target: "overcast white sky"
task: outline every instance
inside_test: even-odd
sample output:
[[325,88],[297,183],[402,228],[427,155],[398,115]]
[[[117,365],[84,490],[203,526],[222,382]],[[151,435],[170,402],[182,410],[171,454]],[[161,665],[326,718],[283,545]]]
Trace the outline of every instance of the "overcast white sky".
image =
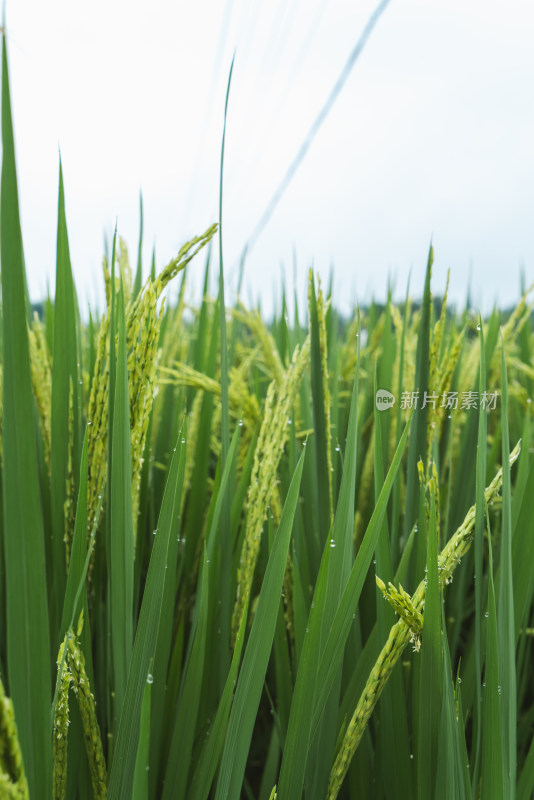
[[[5,0],[24,247],[32,299],[39,299],[54,279],[59,146],[62,155],[72,262],[82,304],[102,296],[101,262],[104,232],[110,237],[116,220],[134,261],[137,248],[139,189],[143,192],[145,212],[144,260],[146,269],[155,242],[159,269],[173,256],[182,243],[217,219],[220,146],[226,85],[232,54],[236,52],[229,110],[225,164],[224,249],[226,270],[234,286],[239,255],[338,77],[375,4],[350,0],[198,0],[191,2],[160,0],[94,0],[89,4],[63,0]],[[337,303],[346,309],[353,300],[384,299],[389,274],[394,278],[398,297],[404,294],[410,269],[412,295],[420,295],[430,239],[435,246],[434,293],[443,292],[447,269],[451,268],[451,295],[463,305],[470,276],[475,305],[509,304],[518,298],[520,265],[524,266],[527,283],[534,281],[534,6],[525,0],[391,0],[334,107],[273,216],[246,261],[244,297],[259,298],[268,312],[283,268],[289,290],[294,290],[293,249],[296,253],[298,293],[305,297],[305,276],[311,264],[326,278],[333,264]],[[193,285],[200,285],[203,260],[189,268]]]

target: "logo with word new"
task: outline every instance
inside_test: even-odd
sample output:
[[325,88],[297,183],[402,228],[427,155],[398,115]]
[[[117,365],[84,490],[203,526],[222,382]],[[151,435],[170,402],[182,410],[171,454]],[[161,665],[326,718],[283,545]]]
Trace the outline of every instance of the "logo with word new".
[[376,391],[375,400],[376,406],[379,411],[383,411],[392,408],[396,400],[395,396],[390,392],[384,389],[380,389]]

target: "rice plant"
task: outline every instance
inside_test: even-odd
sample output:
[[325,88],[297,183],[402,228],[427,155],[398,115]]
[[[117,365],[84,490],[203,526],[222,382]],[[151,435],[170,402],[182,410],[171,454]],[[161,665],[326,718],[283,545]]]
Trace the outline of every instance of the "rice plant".
[[[196,800],[368,798],[532,798],[534,791],[533,711],[534,463],[532,458],[533,320],[528,290],[509,314],[496,309],[484,320],[468,307],[460,314],[431,292],[432,248],[420,302],[374,304],[345,319],[311,272],[305,309],[282,291],[279,310],[270,322],[240,304],[226,307],[221,244],[218,297],[209,297],[212,246],[221,221],[184,245],[170,263],[144,280],[140,254],[133,272],[126,245],[117,235],[102,268],[107,300],[103,311],[81,309],[72,274],[65,209],[68,199],[59,167],[56,287],[42,318],[31,313],[24,266],[5,39],[2,68],[2,163],[0,207],[1,305],[0,797]],[[186,306],[187,273],[204,269],[204,297],[197,308]],[[179,279],[178,301],[166,303],[164,288]]]

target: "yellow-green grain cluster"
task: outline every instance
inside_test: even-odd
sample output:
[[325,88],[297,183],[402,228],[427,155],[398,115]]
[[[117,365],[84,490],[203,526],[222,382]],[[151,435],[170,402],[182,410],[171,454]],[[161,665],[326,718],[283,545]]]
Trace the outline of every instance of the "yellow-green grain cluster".
[[52,384],[51,365],[51,360],[43,324],[35,313],[32,326],[29,330],[30,360],[33,390],[40,422],[42,435],[44,456],[46,465],[50,470],[51,422],[51,388]]
[[[139,505],[139,490],[142,461],[150,414],[154,398],[159,337],[164,310],[162,303],[158,303],[162,293],[168,284],[210,240],[217,230],[217,226],[211,226],[203,235],[195,237],[185,244],[154,281],[148,279],[137,297],[130,302],[126,310],[126,326],[128,361],[132,472],[132,490],[134,530],[137,524],[137,512]],[[111,278],[106,264],[104,264],[108,313],[102,317],[96,351],[95,367],[91,385],[88,415],[91,425],[89,440],[89,484],[88,519],[91,528],[107,474],[107,437],[109,394],[109,331],[112,290],[119,291],[118,277],[115,288],[111,286]],[[130,274],[127,252],[124,247],[119,254],[119,267],[123,276]]]
[[276,484],[278,466],[288,435],[288,419],[298,391],[304,370],[309,360],[310,341],[308,336],[302,348],[296,347],[291,365],[285,374],[278,392],[274,379],[268,389],[262,423],[255,453],[247,504],[248,513],[246,530],[237,577],[237,594],[232,623],[233,642],[237,634],[246,602],[250,599],[250,593],[263,526],[268,507]]
[[[414,639],[414,632],[420,629],[421,620],[420,613],[424,607],[426,588],[425,580],[421,581],[411,598],[401,589],[398,593],[391,585],[387,593],[383,581],[377,581],[380,589],[402,617],[391,629],[387,640],[370,674],[358,703],[346,730],[337,756],[331,771],[327,796],[329,800],[337,798],[351,761],[382,691],[394,667],[407,644]],[[439,555],[438,562],[439,579],[441,587],[449,583],[454,571],[472,543],[476,508],[474,504],[467,513],[461,525],[447,543]],[[490,506],[497,496],[504,478],[501,467],[484,493],[486,503]],[[520,455],[520,442],[509,455],[510,467]]]
[[399,583],[398,591],[390,581],[387,588],[382,580],[377,575],[376,583],[385,598],[390,604],[394,610],[411,629],[414,636],[419,637],[422,631],[423,621],[423,616],[414,605],[410,596]]
[[3,683],[0,677],[0,797],[6,800],[28,800],[29,796],[27,784],[14,714],[12,700],[5,695]]
[[72,675],[67,666],[65,648],[67,637],[60,647],[57,661],[57,665],[60,672],[57,699],[54,718],[53,733],[53,794],[54,800],[62,800],[66,797],[67,777],[68,729],[70,723],[69,716],[69,690],[72,679]]
[[[55,712],[53,734],[54,764],[54,800],[61,800],[65,797],[67,774],[67,745],[69,718],[69,687],[74,691],[78,705],[82,722],[85,743],[91,778],[94,800],[105,800],[107,793],[107,773],[99,725],[96,713],[95,701],[85,667],[85,659],[74,634],[71,629],[67,633],[59,651],[57,662],[59,674],[58,696]],[[81,632],[79,625],[78,636]]]

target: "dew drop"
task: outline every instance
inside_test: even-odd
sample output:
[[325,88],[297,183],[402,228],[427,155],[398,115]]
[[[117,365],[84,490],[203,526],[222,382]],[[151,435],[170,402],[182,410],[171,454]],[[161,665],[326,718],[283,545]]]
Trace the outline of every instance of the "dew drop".
[[186,443],[186,439],[184,438],[182,438],[182,444],[185,444]]
[[155,529],[153,532],[154,537],[157,533],[159,531],[157,530],[159,529]]
[[488,618],[489,617],[489,613],[487,610],[484,615],[485,618]]
[[330,542],[330,547],[333,548],[336,546],[335,540],[333,539],[331,539]]
[[498,693],[501,694],[502,694],[502,686],[499,685],[498,688]]
[[477,325],[477,331],[480,331],[481,330],[481,326],[479,322]]
[[147,683],[149,684],[153,684],[154,680],[153,676],[150,672],[147,677]]
[[241,418],[239,421],[239,427],[243,427],[243,421]]

